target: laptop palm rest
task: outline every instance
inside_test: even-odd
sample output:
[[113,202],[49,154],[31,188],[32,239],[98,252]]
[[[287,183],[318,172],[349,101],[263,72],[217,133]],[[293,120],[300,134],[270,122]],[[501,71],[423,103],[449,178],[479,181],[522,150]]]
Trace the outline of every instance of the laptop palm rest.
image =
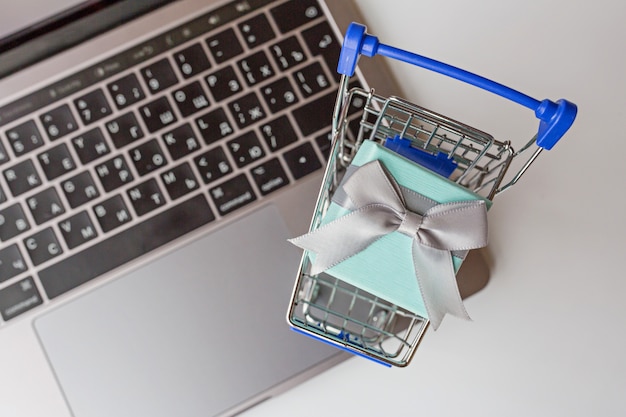
[[338,352],[333,349],[300,336],[289,330],[284,317],[300,255],[286,240],[291,235],[275,206],[267,206],[259,211],[157,260],[52,311],[35,321],[35,327],[54,371],[75,417],[120,416],[211,416],[229,409],[246,398],[250,398]]

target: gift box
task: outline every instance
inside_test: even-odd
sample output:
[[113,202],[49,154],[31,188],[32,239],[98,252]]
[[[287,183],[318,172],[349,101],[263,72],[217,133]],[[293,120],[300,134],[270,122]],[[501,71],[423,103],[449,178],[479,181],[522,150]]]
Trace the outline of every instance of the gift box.
[[455,276],[468,250],[486,245],[486,212],[492,202],[459,185],[372,141],[366,140],[361,146],[332,197],[330,205],[319,227],[306,235],[290,240],[295,244],[308,250],[313,275],[322,271],[429,320],[436,329],[446,313],[467,318],[456,284]]

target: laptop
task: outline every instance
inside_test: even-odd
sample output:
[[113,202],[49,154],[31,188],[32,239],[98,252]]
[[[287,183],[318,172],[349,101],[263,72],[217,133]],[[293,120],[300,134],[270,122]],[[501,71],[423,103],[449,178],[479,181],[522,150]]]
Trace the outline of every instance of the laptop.
[[[288,330],[285,317],[301,253],[285,241],[307,230],[329,148],[330,125],[338,78],[335,71],[343,27],[359,16],[351,3],[310,0],[50,1],[22,0],[3,9],[0,36],[0,416],[208,416],[237,414],[342,361],[346,354]],[[393,90],[388,72],[370,59],[352,80],[357,85]]]

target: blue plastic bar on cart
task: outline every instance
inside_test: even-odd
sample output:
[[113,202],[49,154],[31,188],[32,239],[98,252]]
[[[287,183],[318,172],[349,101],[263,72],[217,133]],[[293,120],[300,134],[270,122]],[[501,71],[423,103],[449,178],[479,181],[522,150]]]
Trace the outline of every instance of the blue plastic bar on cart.
[[352,354],[358,356],[368,359],[376,363],[383,365],[387,367],[391,367],[391,365],[387,363],[353,349],[351,349],[343,345],[336,343],[331,342],[328,338],[319,336],[311,333],[306,332],[300,329],[295,327],[291,327],[292,330],[303,335],[305,335],[329,345]]
[[370,57],[379,55],[409,63],[459,80],[478,87],[513,101],[534,111],[540,123],[536,139],[536,144],[543,149],[550,150],[568,130],[573,123],[577,113],[576,104],[561,98],[555,102],[548,99],[540,101],[513,89],[483,77],[453,66],[410,52],[380,43],[377,37],[367,34],[365,26],[357,23],[352,23],[346,32],[340,55],[337,71],[342,75],[352,76],[356,68],[358,59],[361,54]]
[[392,138],[388,137],[384,143],[384,147],[390,149],[399,154],[441,175],[448,179],[457,167],[456,161],[446,153],[440,151],[435,154],[432,154],[424,150],[411,146],[411,141],[398,135]]

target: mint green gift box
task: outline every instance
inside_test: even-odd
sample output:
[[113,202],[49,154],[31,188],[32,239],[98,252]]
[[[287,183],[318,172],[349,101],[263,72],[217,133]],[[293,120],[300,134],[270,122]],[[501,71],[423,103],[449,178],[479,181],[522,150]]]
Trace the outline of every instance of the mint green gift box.
[[[396,231],[382,237],[360,252],[328,269],[326,273],[392,303],[424,318],[429,318],[416,277],[411,250],[413,238]],[[471,200],[484,200],[488,209],[491,205],[491,201],[439,175],[372,141],[365,140],[351,163],[352,168],[361,166],[377,159],[394,178],[397,183],[405,190],[409,190],[429,199],[435,204],[440,204]],[[349,209],[342,207],[334,197],[322,221],[320,227],[350,213]],[[455,272],[461,267],[465,253],[455,253],[452,258]],[[407,191],[402,192],[407,199]],[[310,257],[316,257],[311,252]],[[415,211],[420,211],[408,206]]]

